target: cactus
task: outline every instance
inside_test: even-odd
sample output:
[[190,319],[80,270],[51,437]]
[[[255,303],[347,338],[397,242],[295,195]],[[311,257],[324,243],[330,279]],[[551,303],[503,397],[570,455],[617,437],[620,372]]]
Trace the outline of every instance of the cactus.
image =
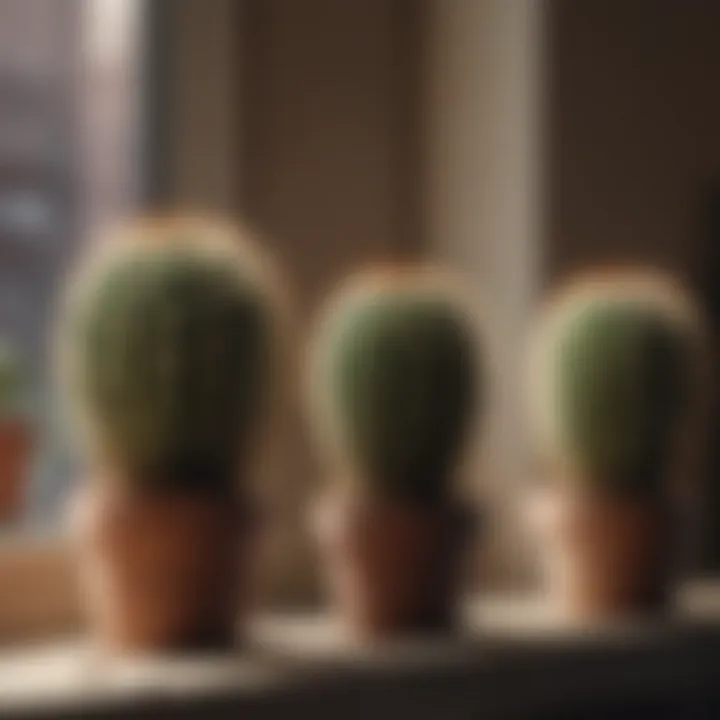
[[376,496],[406,502],[433,503],[443,500],[477,400],[476,353],[472,328],[467,313],[443,293],[409,275],[410,282],[386,284],[373,275],[359,280],[353,292],[331,299],[326,324],[315,345],[314,380],[313,392],[333,453],[355,481]]
[[78,291],[69,305],[62,338],[71,393],[92,439],[93,448],[116,473],[143,490],[227,492],[232,489],[256,424],[269,361],[271,315],[269,302],[253,269],[231,245],[215,242],[216,228],[209,224],[180,222],[158,224],[122,235],[111,253],[101,253],[80,276]]
[[679,305],[673,306],[672,288],[656,284],[654,293],[645,293],[638,284],[626,279],[613,283],[575,288],[554,309],[554,321],[546,326],[541,337],[541,355],[533,357],[533,362],[539,362],[544,392],[540,399],[549,415],[550,439],[575,470],[575,474],[597,490],[623,494],[644,495],[661,491],[674,460],[679,430],[688,417],[696,374],[695,357],[697,337],[690,314],[678,312]]

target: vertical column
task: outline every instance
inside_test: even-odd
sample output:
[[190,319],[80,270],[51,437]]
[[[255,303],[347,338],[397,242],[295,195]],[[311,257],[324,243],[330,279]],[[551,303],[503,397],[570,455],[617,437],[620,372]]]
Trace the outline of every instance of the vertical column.
[[521,380],[526,331],[540,271],[541,186],[539,168],[542,3],[531,0],[434,0],[431,6],[426,105],[427,191],[426,203],[429,250],[433,256],[466,271],[476,295],[489,355],[489,411],[481,442],[484,453],[476,476],[492,511],[484,569],[495,582],[514,582],[526,576],[528,556],[515,510],[529,468],[524,436]]

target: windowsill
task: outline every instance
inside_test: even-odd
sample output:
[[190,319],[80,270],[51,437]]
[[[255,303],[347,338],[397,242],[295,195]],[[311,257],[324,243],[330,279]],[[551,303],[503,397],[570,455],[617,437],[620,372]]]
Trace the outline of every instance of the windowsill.
[[720,664],[720,588],[695,592],[694,609],[662,627],[615,628],[591,632],[559,628],[538,603],[522,600],[481,601],[470,606],[466,637],[455,642],[415,642],[361,652],[348,646],[330,620],[322,617],[263,617],[254,624],[254,650],[237,657],[104,662],[79,640],[0,654],[0,717],[178,717],[219,717],[251,710],[272,718],[283,712],[312,717],[367,717],[367,713],[398,717],[469,717],[485,711],[491,717],[513,713],[530,717],[619,701],[639,704],[657,699],[705,703],[717,686],[717,668]]
[[26,643],[79,631],[81,618],[80,601],[75,575],[76,562],[69,540],[61,535],[44,536],[33,534],[12,533],[9,537],[3,537],[0,545],[0,647]]

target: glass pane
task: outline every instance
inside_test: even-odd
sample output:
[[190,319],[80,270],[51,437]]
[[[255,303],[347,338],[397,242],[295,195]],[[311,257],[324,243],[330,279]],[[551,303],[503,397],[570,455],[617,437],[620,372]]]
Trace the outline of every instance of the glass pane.
[[75,472],[66,436],[51,388],[52,348],[50,337],[60,284],[80,245],[93,236],[95,229],[127,213],[135,204],[141,179],[137,177],[141,78],[140,32],[142,0],[0,0],[0,336],[17,346],[31,373],[37,420],[37,451],[23,511],[17,520],[20,524],[47,525],[57,521]]

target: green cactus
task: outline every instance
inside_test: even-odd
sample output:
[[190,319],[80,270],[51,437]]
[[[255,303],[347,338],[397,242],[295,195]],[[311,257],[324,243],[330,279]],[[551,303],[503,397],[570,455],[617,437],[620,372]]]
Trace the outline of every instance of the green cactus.
[[372,282],[350,302],[330,303],[334,311],[316,349],[318,361],[315,367],[315,395],[320,399],[333,446],[341,449],[342,462],[348,463],[353,476],[375,495],[406,502],[433,503],[444,498],[477,398],[475,338],[467,314],[447,298],[419,288],[373,289]]
[[616,493],[647,494],[660,489],[672,455],[679,423],[683,420],[690,398],[692,374],[691,337],[688,330],[659,307],[641,300],[608,295],[581,302],[560,325],[551,342],[552,361],[549,365],[555,406],[554,413],[560,443],[588,482],[597,484],[600,489]]
[[196,242],[161,243],[148,247],[130,247],[99,267],[70,308],[65,340],[70,362],[72,389],[101,454],[141,489],[153,490],[227,492],[233,487],[258,414],[270,352],[270,306],[253,275],[224,256],[203,252],[201,235]]

